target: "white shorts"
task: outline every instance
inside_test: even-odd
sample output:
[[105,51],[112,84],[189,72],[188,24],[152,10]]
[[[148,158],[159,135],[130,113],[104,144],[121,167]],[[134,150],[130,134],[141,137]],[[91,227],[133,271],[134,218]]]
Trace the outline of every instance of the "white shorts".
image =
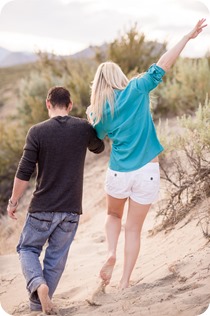
[[160,184],[160,177],[159,162],[153,162],[145,165],[141,168],[133,171],[127,172],[122,172],[114,171],[108,168],[106,175],[105,186],[105,190],[107,194],[113,197],[120,199],[131,197],[130,198],[134,201],[140,204],[150,204],[154,202],[158,199]]

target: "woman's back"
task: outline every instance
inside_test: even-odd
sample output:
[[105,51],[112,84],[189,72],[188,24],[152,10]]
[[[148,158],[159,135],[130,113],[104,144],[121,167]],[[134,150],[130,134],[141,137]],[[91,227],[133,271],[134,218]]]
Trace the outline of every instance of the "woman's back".
[[153,64],[146,73],[141,77],[132,79],[128,84],[124,90],[115,90],[114,115],[112,115],[110,106],[107,101],[104,107],[103,116],[99,123],[94,126],[97,132],[98,137],[102,139],[107,135],[112,141],[112,149],[110,157],[110,169],[118,171],[132,171],[140,168],[159,154],[163,149],[157,138],[153,121],[150,113],[149,102],[149,92],[153,89],[160,83],[165,72],[159,67]]

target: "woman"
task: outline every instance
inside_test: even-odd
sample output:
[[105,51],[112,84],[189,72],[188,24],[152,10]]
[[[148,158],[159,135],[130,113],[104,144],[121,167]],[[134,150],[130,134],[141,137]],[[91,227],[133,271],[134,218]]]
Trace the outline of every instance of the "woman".
[[163,75],[170,69],[190,39],[196,38],[205,26],[205,19],[201,19],[197,23],[193,30],[186,35],[171,49],[164,53],[157,63],[152,65],[143,76],[133,79],[129,81],[118,65],[112,62],[106,62],[99,65],[94,78],[91,91],[91,104],[87,111],[88,118],[95,127],[98,137],[102,139],[107,135],[112,142],[112,148],[110,156],[109,166],[106,177],[105,189],[107,196],[107,204],[108,212],[105,227],[108,246],[108,257],[100,272],[100,276],[105,287],[109,284],[116,260],[116,252],[118,240],[121,229],[121,221],[126,200],[128,199],[128,212],[125,227],[124,263],[123,272],[119,287],[121,289],[129,287],[129,280],[139,254],[140,246],[140,235],[143,224],[151,205],[158,197],[160,179],[158,157],[163,148],[158,139],[149,109],[149,94],[162,80]]

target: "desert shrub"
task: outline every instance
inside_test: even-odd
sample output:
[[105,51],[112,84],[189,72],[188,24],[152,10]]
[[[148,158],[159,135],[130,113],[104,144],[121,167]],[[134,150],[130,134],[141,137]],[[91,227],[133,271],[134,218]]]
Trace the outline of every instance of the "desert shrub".
[[52,83],[53,79],[41,75],[37,72],[32,72],[27,80],[23,78],[20,83],[19,92],[19,103],[17,119],[22,125],[26,126],[26,130],[30,126],[38,122],[42,121],[48,117],[46,108],[45,103],[47,92]]
[[21,133],[19,133],[19,127],[15,124],[11,124],[7,121],[0,125],[0,145],[1,143],[0,151],[0,184],[1,182],[0,191],[0,215],[6,213],[6,208],[7,202],[11,194],[11,190],[13,182],[14,175],[17,167],[17,164],[21,156],[24,141]]
[[90,103],[90,86],[94,76],[96,70],[97,64],[93,61],[83,60],[79,60],[75,61],[70,59],[65,61],[66,65],[65,66],[66,70],[64,76],[64,81],[66,86],[71,92],[72,97],[74,106],[73,107],[74,111],[74,115],[81,117],[86,117],[86,110]]
[[161,44],[155,41],[147,41],[144,33],[138,31],[137,24],[136,22],[130,29],[118,38],[112,42],[109,46],[108,53],[108,59],[113,61],[120,65],[122,69],[127,75],[131,72],[135,70],[137,73],[141,73],[145,71],[150,65],[158,60],[161,55],[166,49],[166,43]]
[[59,79],[63,86],[70,90],[73,102],[73,109],[71,114],[81,117],[86,117],[85,111],[90,102],[90,85],[97,67],[97,62],[91,59],[81,59],[65,58],[61,58],[57,59],[56,57],[49,59],[49,56],[45,54],[40,54],[40,69],[44,69],[44,72],[48,74],[48,77],[54,77]]
[[[162,222],[158,229],[170,229],[187,215],[194,206],[200,202],[210,197],[210,103],[207,97],[203,106],[200,104],[194,116],[183,116],[177,120],[178,127],[181,126],[181,132],[174,134],[170,137],[170,131],[167,126],[161,130],[161,126],[159,126],[159,133],[161,140],[165,147],[165,151],[161,158],[160,164],[161,168],[161,177],[166,183],[167,192],[166,197],[157,216],[162,218]],[[208,211],[202,218],[201,222],[204,235],[210,238],[209,229],[209,224],[210,212]]]
[[76,61],[68,59],[63,59],[59,60],[55,59],[50,59],[46,55],[42,56],[37,70],[32,72],[29,78],[21,80],[19,91],[19,103],[18,120],[22,122],[23,125],[28,127],[36,123],[44,120],[48,118],[48,115],[45,103],[47,92],[52,86],[65,86],[70,91],[74,106],[71,114],[77,116],[84,117],[86,109],[89,104],[90,95],[90,87],[91,77],[93,77],[93,67],[88,63],[84,61]]
[[154,112],[155,116],[160,118],[160,114],[169,116],[183,115],[184,113],[191,114],[195,112],[199,103],[204,103],[207,94],[210,95],[210,66],[207,58],[195,59],[180,58],[168,74],[164,77],[164,84],[159,85],[157,92],[157,103]]
[[29,63],[31,64],[17,65],[10,67],[8,67],[0,68],[0,78],[2,78],[2,80],[0,80],[0,90],[2,94],[6,88],[13,89],[15,85],[15,87],[16,87],[19,80],[21,78],[27,77],[31,70],[35,68],[35,63]]
[[0,108],[4,106],[4,101],[2,100],[0,100]]

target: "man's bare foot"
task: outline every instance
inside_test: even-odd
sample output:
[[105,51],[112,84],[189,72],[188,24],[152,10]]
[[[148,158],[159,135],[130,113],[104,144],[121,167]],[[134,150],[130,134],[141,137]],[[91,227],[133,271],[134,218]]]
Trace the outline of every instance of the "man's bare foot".
[[38,296],[40,300],[42,308],[43,313],[45,313],[47,315],[57,315],[57,312],[52,303],[49,296],[49,289],[47,285],[45,284],[41,284],[38,288],[37,290]]
[[116,258],[112,256],[110,257],[109,257],[107,261],[105,263],[100,271],[100,276],[103,281],[104,286],[108,285],[110,282],[112,274],[116,260]]

